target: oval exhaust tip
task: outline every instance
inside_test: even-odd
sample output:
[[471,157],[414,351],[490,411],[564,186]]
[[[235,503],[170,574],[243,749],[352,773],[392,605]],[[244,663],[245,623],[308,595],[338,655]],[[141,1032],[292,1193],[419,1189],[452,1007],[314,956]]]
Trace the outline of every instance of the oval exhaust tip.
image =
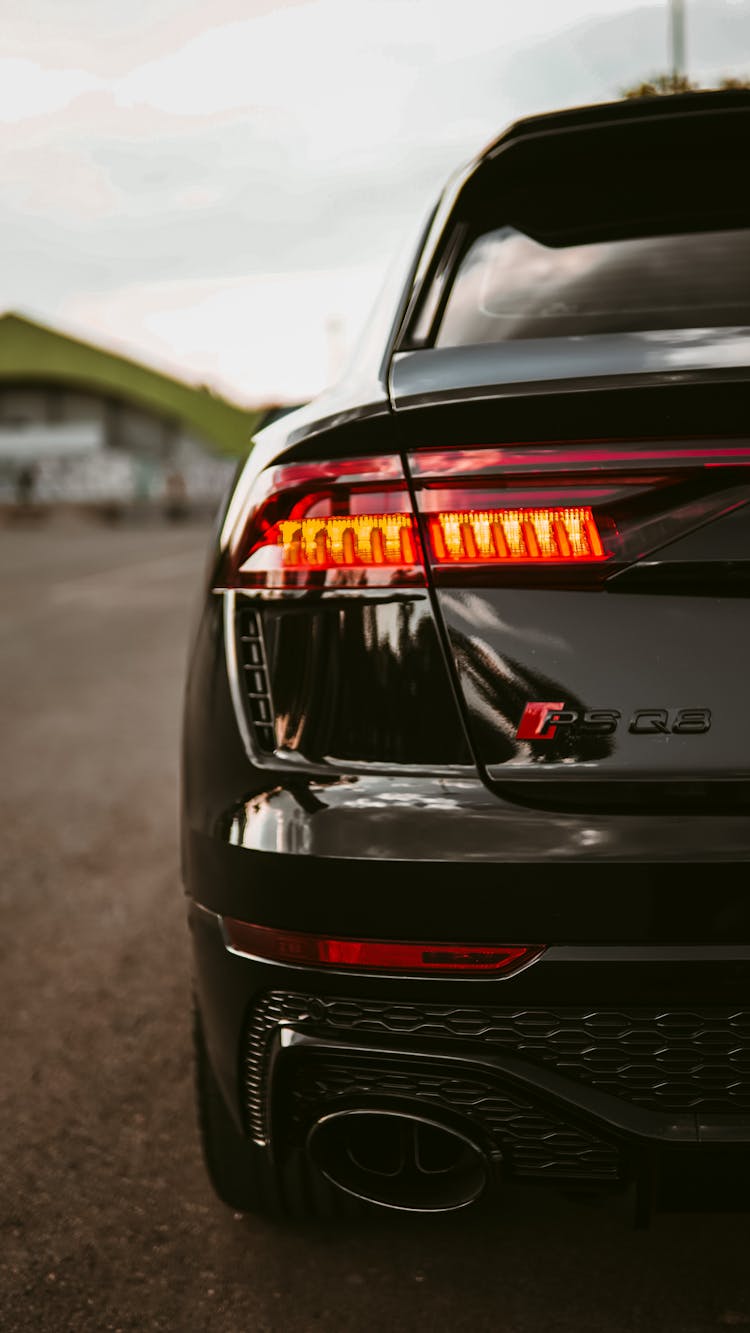
[[311,1159],[324,1176],[334,1185],[359,1199],[385,1207],[406,1211],[425,1212],[445,1212],[468,1206],[482,1194],[488,1180],[488,1164],[484,1153],[473,1141],[457,1130],[417,1113],[390,1110],[348,1109],[324,1115],[309,1131],[307,1146]]

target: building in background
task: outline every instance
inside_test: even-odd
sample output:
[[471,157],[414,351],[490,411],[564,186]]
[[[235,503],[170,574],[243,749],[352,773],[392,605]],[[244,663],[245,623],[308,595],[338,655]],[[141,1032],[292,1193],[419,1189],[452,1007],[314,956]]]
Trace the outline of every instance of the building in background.
[[0,503],[41,504],[69,502],[94,505],[116,513],[131,506],[160,505],[170,517],[216,504],[231,478],[238,458],[246,453],[254,430],[269,413],[269,408],[252,410],[227,401],[204,386],[192,386],[132,360],[74,338],[11,312],[0,317]]

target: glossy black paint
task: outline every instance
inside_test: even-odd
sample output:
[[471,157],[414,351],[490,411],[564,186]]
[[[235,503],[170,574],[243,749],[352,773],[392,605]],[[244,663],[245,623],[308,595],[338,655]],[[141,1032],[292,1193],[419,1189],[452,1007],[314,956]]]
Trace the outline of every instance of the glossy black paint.
[[[748,776],[745,710],[747,630],[741,604],[734,598],[713,597],[696,602],[689,594],[616,597],[607,593],[511,589],[441,590],[440,604],[452,646],[477,754],[493,778],[502,764],[508,767],[506,778],[557,766],[558,777],[692,780],[712,777],[742,779]],[[625,722],[611,735],[598,735],[574,724],[559,726],[553,739],[525,742],[515,735],[525,703],[534,700],[560,700],[571,710],[616,708]],[[709,710],[710,730],[675,731],[670,724],[679,710]],[[668,724],[662,732],[628,724],[638,710],[668,714]],[[716,653],[723,658],[721,689],[717,688]],[[481,629],[477,624],[477,602],[482,597]],[[696,621],[699,616],[704,635],[696,641]]]
[[567,394],[579,388],[652,387],[690,382],[695,372],[710,375],[715,382],[748,381],[747,331],[743,329],[690,330],[681,331],[630,333],[536,340],[399,353],[392,362],[391,387],[395,408],[405,410],[489,398],[554,391],[562,381]]
[[472,759],[455,707],[427,594],[366,589],[354,596],[334,592],[266,600],[260,608],[276,718],[276,745],[320,765],[328,761],[429,766],[472,765]]
[[[262,431],[219,526],[194,634],[185,704],[182,824],[183,870],[194,942],[195,982],[211,1060],[237,1122],[247,1128],[243,1080],[247,1024],[259,1000],[271,990],[435,1003],[549,1006],[654,1004],[679,1013],[724,1001],[746,1012],[750,990],[750,840],[745,598],[750,536],[745,510],[689,535],[613,579],[606,591],[431,586],[420,592],[318,593],[247,597],[262,615],[275,726],[275,753],[256,752],[236,679],[232,684],[232,608],[220,576],[228,529],[257,474],[274,460],[399,453],[406,465],[413,448],[525,441],[737,434],[747,431],[748,331],[589,340],[584,348],[471,349],[399,352],[457,202],[476,164],[441,202],[424,248],[411,250],[351,371],[332,394]],[[224,945],[222,914],[269,925],[349,937],[547,944],[542,960],[507,981],[375,978],[275,966],[233,956]],[[572,709],[710,708],[713,724],[705,735],[570,735],[525,761],[513,736],[526,700],[563,698]],[[607,120],[607,108],[539,121],[511,132],[508,141]],[[619,1108],[590,1102],[588,1114],[618,1136],[640,1142],[638,1130],[618,1123]],[[750,1136],[748,1116],[731,1121],[738,1144]],[[680,1131],[695,1149],[695,1126]]]
[[[188,885],[200,891],[202,905],[218,914],[335,937],[441,941],[497,942],[500,933],[511,942],[602,945],[750,944],[750,906],[748,902],[746,862],[724,858],[714,861],[607,861],[596,841],[597,819],[590,830],[570,816],[564,821],[570,834],[577,826],[583,859],[492,861],[488,855],[472,865],[463,860],[430,861],[427,856],[397,859],[383,855],[388,848],[373,816],[369,841],[360,824],[363,857],[310,855],[305,843],[309,816],[326,820],[325,793],[306,788],[294,795],[301,815],[296,826],[288,819],[285,854],[222,843],[199,834],[191,835]],[[482,983],[501,994],[518,990],[520,977]],[[429,982],[454,996],[456,988],[481,984],[459,980]],[[682,831],[688,854],[687,822],[671,818],[672,840]],[[533,825],[544,825],[538,811],[536,821],[520,812],[530,842]],[[714,833],[729,832],[729,821],[714,817]],[[540,964],[529,970],[528,984],[534,987]],[[242,816],[238,811],[233,828],[242,832]],[[309,809],[317,796],[320,812]]]

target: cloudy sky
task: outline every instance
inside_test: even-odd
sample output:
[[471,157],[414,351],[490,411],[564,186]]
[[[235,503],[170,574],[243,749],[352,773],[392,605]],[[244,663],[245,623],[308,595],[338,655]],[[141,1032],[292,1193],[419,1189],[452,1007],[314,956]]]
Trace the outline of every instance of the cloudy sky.
[[[446,175],[516,115],[616,95],[621,86],[667,66],[665,0],[639,5],[613,0],[210,0],[0,0],[0,145],[4,165],[0,214],[0,309],[18,309],[251,401],[305,397],[325,384],[342,344],[351,343],[393,250],[423,214]],[[750,73],[750,0],[687,0],[690,71],[709,81],[719,71]]]

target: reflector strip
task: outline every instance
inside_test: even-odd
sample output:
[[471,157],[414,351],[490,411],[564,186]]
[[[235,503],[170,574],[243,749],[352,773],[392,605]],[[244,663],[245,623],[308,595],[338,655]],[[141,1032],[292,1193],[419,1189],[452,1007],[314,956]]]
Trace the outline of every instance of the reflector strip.
[[317,966],[401,973],[440,973],[485,974],[509,973],[532,961],[542,953],[544,946],[498,946],[486,945],[428,944],[367,940],[337,939],[261,926],[225,917],[223,921],[229,948],[236,953],[269,961],[300,966]]
[[512,509],[440,512],[428,518],[433,557],[437,563],[462,562],[466,563],[533,562],[547,561],[566,562],[595,561],[607,558],[592,510],[588,507],[568,507],[562,508]]
[[290,570],[323,569],[389,566],[403,567],[417,564],[417,553],[413,529],[414,521],[410,514],[391,513],[325,518],[309,518],[282,520],[277,523],[278,544],[282,552],[283,568]]

